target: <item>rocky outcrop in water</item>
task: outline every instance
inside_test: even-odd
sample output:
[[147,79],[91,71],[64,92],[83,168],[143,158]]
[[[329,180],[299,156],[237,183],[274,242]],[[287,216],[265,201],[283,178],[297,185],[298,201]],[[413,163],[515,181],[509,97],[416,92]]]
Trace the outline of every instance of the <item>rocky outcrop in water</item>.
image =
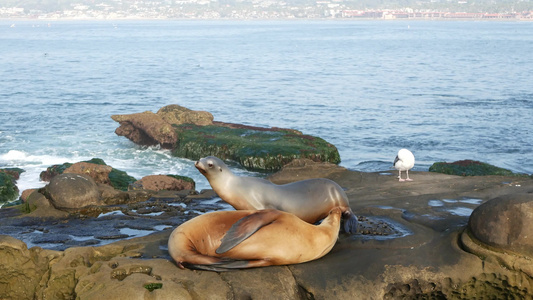
[[[177,105],[169,105],[160,109],[157,114],[148,112],[137,114],[112,116],[113,120],[120,122],[120,127],[116,130],[117,134],[128,138],[137,144],[146,145],[153,145],[158,144],[165,148],[172,149],[172,155],[197,160],[203,157],[211,155],[216,156],[224,160],[232,160],[237,162],[247,169],[273,171],[281,169],[284,165],[298,158],[306,158],[319,162],[328,162],[336,164],[340,163],[340,156],[335,146],[318,137],[305,135],[296,130],[279,128],[266,128],[214,121],[211,113],[194,111]],[[168,133],[171,127],[173,134]]]

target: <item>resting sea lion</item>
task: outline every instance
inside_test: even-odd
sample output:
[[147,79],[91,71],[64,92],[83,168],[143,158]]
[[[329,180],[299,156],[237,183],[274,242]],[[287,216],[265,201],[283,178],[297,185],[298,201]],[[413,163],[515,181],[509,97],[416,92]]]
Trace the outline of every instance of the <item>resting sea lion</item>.
[[226,271],[234,269],[302,263],[322,257],[332,249],[337,239],[340,226],[341,212],[340,208],[333,208],[320,225],[309,224],[292,214],[272,209],[255,211],[250,210],[222,211],[213,212],[198,216],[180,225],[171,233],[168,243],[168,250],[171,256],[180,268],[198,269],[216,271]]
[[238,210],[248,210],[275,209],[292,213],[307,222],[314,223],[326,217],[330,210],[334,207],[340,207],[344,217],[344,228],[347,233],[355,233],[357,229],[357,219],[349,205],[347,196],[343,189],[334,181],[323,178],[303,180],[283,185],[276,185],[267,180],[254,177],[237,176],[230,170],[224,162],[216,157],[210,156],[201,159],[195,163],[196,168],[206,177],[214,191],[226,202]]

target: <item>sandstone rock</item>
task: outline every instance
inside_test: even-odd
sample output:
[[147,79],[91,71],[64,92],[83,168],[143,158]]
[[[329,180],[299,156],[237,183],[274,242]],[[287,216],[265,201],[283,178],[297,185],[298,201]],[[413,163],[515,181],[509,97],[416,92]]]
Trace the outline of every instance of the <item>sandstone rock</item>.
[[120,136],[124,136],[136,143],[142,145],[155,145],[159,144],[164,148],[171,148],[177,142],[177,135],[172,126],[158,115],[147,110],[146,112],[126,115],[116,115],[110,116],[113,120],[120,123],[120,127],[116,129],[115,133]]
[[100,193],[97,185],[92,178],[86,175],[65,173],[60,175],[55,176],[45,188],[45,192],[52,204],[59,209],[77,209],[92,205],[99,205],[104,204],[100,197]]
[[109,166],[90,163],[84,162],[78,162],[64,170],[63,174],[64,173],[84,174],[90,176],[97,183],[110,184],[109,174],[113,168]]
[[495,198],[481,205],[474,210],[470,218],[468,226],[473,235],[480,241],[491,246],[527,256],[533,258],[533,225],[533,194],[525,194],[521,195],[508,195]]
[[59,255],[52,252],[38,248],[27,249],[27,246],[21,241],[5,235],[0,235],[0,299],[35,299],[40,287],[41,281],[45,278],[49,268],[49,261]]
[[157,113],[160,117],[168,123],[177,125],[184,124],[193,124],[203,126],[208,125],[212,125],[214,117],[211,113],[204,111],[194,111],[184,107],[177,105],[167,105],[169,106],[162,107]]
[[195,190],[195,185],[194,181],[188,181],[181,179],[177,179],[173,177],[164,175],[150,175],[144,177],[140,180],[135,182],[134,185],[138,189],[143,189],[156,191],[163,190],[173,190],[177,191],[182,190]]

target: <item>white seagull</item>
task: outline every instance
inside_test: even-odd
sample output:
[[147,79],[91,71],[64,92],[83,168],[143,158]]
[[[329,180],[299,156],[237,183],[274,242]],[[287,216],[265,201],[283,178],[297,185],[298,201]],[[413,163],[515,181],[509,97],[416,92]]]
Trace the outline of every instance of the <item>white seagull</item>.
[[[407,181],[413,181],[409,177],[408,171],[414,167],[415,161],[414,154],[413,156],[412,152],[406,149],[400,149],[395,159],[393,164],[395,169],[399,170],[399,175],[398,177],[400,182]],[[401,175],[402,171],[405,171],[407,175],[407,179],[402,179]]]

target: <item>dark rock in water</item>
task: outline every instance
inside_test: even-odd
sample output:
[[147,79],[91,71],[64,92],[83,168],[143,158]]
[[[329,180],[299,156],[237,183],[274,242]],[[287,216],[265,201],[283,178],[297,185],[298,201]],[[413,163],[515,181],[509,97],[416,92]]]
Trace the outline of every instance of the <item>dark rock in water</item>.
[[19,191],[18,187],[16,185],[16,180],[14,176],[11,172],[4,172],[6,171],[0,169],[0,203],[3,203],[15,200],[18,197]]
[[524,255],[533,258],[533,194],[525,194],[523,195],[511,195],[495,198],[481,205],[474,210],[470,218],[468,226],[474,237],[485,244],[501,249]]
[[483,176],[490,175],[511,176],[518,175],[509,170],[501,168],[485,163],[477,161],[469,160],[463,160],[454,162],[450,163],[442,162],[437,162],[432,165],[429,169],[430,172],[444,173],[444,174],[464,176]]
[[174,127],[178,133],[178,142],[172,152],[175,156],[188,158],[194,160],[207,156],[213,155],[225,160],[234,160],[247,169],[272,171],[281,169],[284,165],[298,158],[307,158],[315,161],[328,162],[337,164],[341,161],[337,148],[333,145],[318,137],[300,134],[295,134],[291,131],[279,130],[258,130],[211,125],[212,126],[199,126],[187,124]]
[[60,175],[55,176],[45,188],[46,195],[52,204],[59,209],[79,209],[91,205],[100,205],[104,204],[100,197],[100,193],[97,185],[91,177],[86,175],[65,173]]
[[187,177],[174,175],[175,176],[165,175],[150,175],[144,177],[140,180],[130,185],[130,189],[136,190],[141,189],[157,191],[162,190],[172,190],[176,191],[185,190],[195,190],[195,182],[191,179]]
[[177,140],[177,136],[171,124],[168,123],[158,115],[149,111],[127,115],[116,115],[110,116],[113,120],[120,123],[120,127],[116,129],[115,133],[120,136],[124,136],[136,143],[140,145],[155,145],[159,144],[164,148],[172,148]]

